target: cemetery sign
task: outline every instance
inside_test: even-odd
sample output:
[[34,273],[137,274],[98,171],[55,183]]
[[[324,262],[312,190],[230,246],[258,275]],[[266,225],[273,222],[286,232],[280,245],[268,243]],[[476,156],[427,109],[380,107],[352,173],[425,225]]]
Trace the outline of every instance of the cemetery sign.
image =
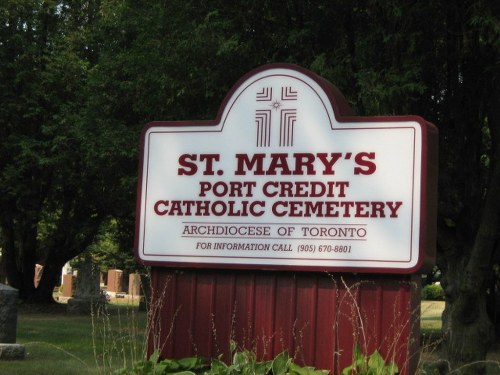
[[380,117],[352,117],[345,100],[336,88],[311,72],[293,65],[273,64],[256,69],[242,78],[227,95],[214,121],[167,122],[159,121],[147,124],[142,131],[136,229],[136,257],[145,264],[177,267],[246,268],[406,273],[414,273],[427,263],[432,263],[435,247],[437,129],[418,116]]

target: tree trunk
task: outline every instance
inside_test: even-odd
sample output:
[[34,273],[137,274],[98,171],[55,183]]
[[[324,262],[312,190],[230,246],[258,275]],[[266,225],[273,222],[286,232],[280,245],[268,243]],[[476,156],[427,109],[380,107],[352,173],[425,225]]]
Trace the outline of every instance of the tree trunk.
[[3,224],[3,233],[5,249],[5,261],[7,280],[10,286],[19,290],[19,300],[31,300],[34,292],[34,282],[36,258],[36,254],[35,249],[31,246],[36,245],[36,240],[35,242],[28,240],[22,241],[18,244],[16,240],[12,223]]
[[46,262],[43,269],[42,276],[40,280],[39,284],[35,292],[35,296],[34,298],[36,303],[44,304],[48,304],[55,303],[53,296],[53,290],[60,280],[62,269],[64,262],[57,261],[55,262]]
[[22,233],[18,240],[18,258],[19,256],[18,266],[22,275],[21,280],[22,283],[19,289],[19,298],[27,302],[33,302],[35,295],[35,287],[34,283],[35,273],[35,269],[37,261],[37,229],[38,219],[37,214],[27,213],[18,227],[16,228]]
[[[455,299],[451,297],[447,299],[446,306],[442,316],[443,326],[443,356],[449,363],[449,368],[455,370],[454,374],[469,375],[479,375],[486,374],[485,357],[494,340],[493,329],[493,325],[488,316],[486,309],[486,294],[478,290],[476,296],[471,296],[463,292],[453,293],[459,296]],[[448,268],[447,278],[452,280],[456,287],[451,287],[447,286],[448,291],[455,288],[460,289],[459,283],[462,278],[462,274],[461,267],[457,267],[453,272]]]
[[446,294],[446,306],[443,316],[443,353],[454,373],[465,375],[477,375],[485,374],[485,361],[487,352],[494,340],[494,327],[487,313],[487,289],[493,276],[491,264],[498,237],[497,233],[500,223],[500,162],[496,162],[493,168],[476,237],[472,249],[467,249],[467,244],[460,243],[456,240],[443,250],[447,252],[442,283]]

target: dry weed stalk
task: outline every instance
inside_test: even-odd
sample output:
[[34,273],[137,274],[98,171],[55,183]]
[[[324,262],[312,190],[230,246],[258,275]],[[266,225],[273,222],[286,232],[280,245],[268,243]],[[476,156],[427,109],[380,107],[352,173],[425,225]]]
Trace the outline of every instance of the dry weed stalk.
[[[399,293],[393,303],[393,307],[391,324],[385,328],[386,332],[381,332],[381,337],[377,337],[377,329],[367,327],[367,322],[371,321],[376,322],[375,311],[366,308],[360,305],[360,298],[361,288],[363,284],[369,283],[373,284],[375,282],[369,280],[365,281],[361,280],[350,284],[342,277],[340,277],[341,287],[338,287],[338,281],[330,274],[336,293],[336,309],[333,329],[335,333],[335,342],[341,343],[340,328],[342,323],[349,322],[352,331],[353,343],[353,353],[354,351],[354,346],[359,345],[364,354],[368,355],[372,354],[369,349],[375,345],[375,350],[380,351],[383,347],[387,351],[385,361],[395,361],[398,353],[403,350],[411,354],[402,365],[399,370],[403,373],[413,356],[420,353],[411,353],[411,348],[415,343],[415,337],[408,341],[403,335],[408,331],[412,332],[415,324],[419,324],[418,319],[402,319],[402,315],[407,315],[407,311],[402,311],[401,308],[406,309],[410,306],[401,306],[402,302]],[[338,365],[342,353],[342,349],[338,348],[334,352],[334,362]],[[415,291],[419,288],[416,283],[404,281],[404,285],[410,283],[410,287]],[[417,316],[418,311],[410,311],[409,316]],[[341,368],[336,370],[340,372]],[[370,312],[373,316],[369,316]],[[345,329],[345,325],[341,328]]]
[[[130,368],[139,361],[147,359],[148,345],[151,352],[157,351],[161,352],[165,344],[171,336],[173,329],[173,322],[166,336],[162,337],[161,316],[162,306],[170,280],[170,277],[156,298],[143,289],[143,294],[150,297],[147,306],[147,319],[145,329],[139,318],[137,308],[127,308],[125,317],[122,316],[122,310],[118,308],[112,311],[106,304],[93,304],[91,309],[92,329],[92,337],[95,362],[98,373],[108,374],[117,368]],[[173,316],[177,316],[178,309]]]

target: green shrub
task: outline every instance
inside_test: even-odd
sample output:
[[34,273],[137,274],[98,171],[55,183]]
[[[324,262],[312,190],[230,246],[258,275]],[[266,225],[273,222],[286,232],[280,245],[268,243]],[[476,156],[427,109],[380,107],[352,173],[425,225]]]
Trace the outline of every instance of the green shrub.
[[444,291],[441,285],[437,283],[433,284],[427,285],[422,288],[422,299],[424,300],[428,300],[439,301],[444,300]]
[[362,353],[360,346],[356,345],[354,352],[353,364],[347,367],[342,371],[342,375],[398,375],[398,367],[392,360],[388,365],[378,351],[375,351],[372,355],[368,356]]
[[295,364],[286,351],[280,354],[270,361],[257,361],[255,353],[247,350],[237,351],[234,343],[231,344],[232,356],[232,363],[228,365],[221,360],[221,357],[213,359],[210,364],[205,359],[198,357],[183,358],[178,360],[166,359],[159,361],[159,352],[156,350],[148,360],[136,362],[131,370],[124,368],[115,372],[116,374],[127,375],[131,374],[140,375],[216,375],[266,375],[270,374],[275,375],[326,375],[330,372],[326,370],[317,370],[312,367],[302,367]]

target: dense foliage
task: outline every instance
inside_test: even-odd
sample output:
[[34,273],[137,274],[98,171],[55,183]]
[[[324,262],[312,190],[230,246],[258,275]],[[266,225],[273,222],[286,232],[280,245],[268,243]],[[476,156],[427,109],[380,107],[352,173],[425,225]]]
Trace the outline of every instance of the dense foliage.
[[307,366],[303,367],[296,364],[287,352],[282,352],[273,359],[266,361],[258,361],[255,352],[247,350],[237,350],[236,345],[232,342],[232,357],[230,363],[226,363],[220,358],[215,358],[210,361],[200,357],[192,357],[177,359],[164,359],[159,361],[159,352],[155,351],[148,360],[140,361],[134,364],[132,369],[124,368],[117,371],[117,374],[127,375],[131,374],[142,375],[156,374],[161,375],[329,375],[329,370],[318,370],[313,367]]
[[438,301],[441,301],[445,299],[444,291],[442,287],[439,283],[432,283],[434,284],[425,285],[422,289],[422,291],[421,296],[422,300]]
[[[131,374],[142,375],[156,374],[175,375],[328,375],[331,370],[319,370],[309,366],[301,366],[295,363],[286,351],[279,354],[271,360],[259,361],[255,352],[245,349],[239,350],[234,342],[231,342],[231,362],[227,363],[220,357],[214,358],[210,361],[200,357],[190,357],[178,359],[166,359],[160,360],[158,351],[153,352],[149,359],[134,363],[132,369],[124,368],[117,370],[115,374],[127,375]],[[393,375],[398,374],[398,367],[393,361],[387,363],[377,350],[369,356],[363,353],[357,344],[353,354],[353,364],[342,370],[342,375]]]
[[[139,132],[143,124],[151,120],[213,119],[223,97],[237,79],[256,66],[272,62],[296,63],[314,71],[338,86],[358,115],[418,114],[440,127],[439,267],[447,303],[444,319],[446,355],[454,367],[484,357],[492,339],[491,321],[496,309],[486,303],[494,293],[500,255],[500,83],[499,54],[500,48],[499,3],[488,0],[413,2],[400,0],[328,1],[216,1],[6,0],[0,3],[0,233],[3,269],[11,285],[19,289],[24,300],[49,302],[63,264],[89,248],[112,226],[118,252],[131,254],[132,245]],[[44,264],[44,272],[38,289],[33,284],[34,263]],[[484,370],[470,367],[474,374]]]

